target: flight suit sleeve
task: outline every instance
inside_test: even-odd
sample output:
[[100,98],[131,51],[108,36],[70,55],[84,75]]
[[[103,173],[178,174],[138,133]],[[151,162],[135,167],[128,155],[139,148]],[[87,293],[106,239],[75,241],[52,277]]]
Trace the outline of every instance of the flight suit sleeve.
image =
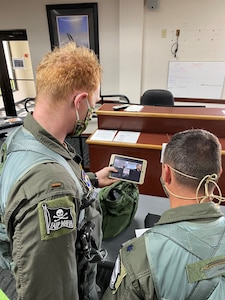
[[145,247],[145,241],[143,237],[139,237],[141,238],[131,240],[124,244],[120,251],[115,264],[112,274],[109,286],[105,292],[103,296],[102,300],[139,300],[137,299],[155,300],[157,299],[155,295],[154,287],[148,263]]
[[13,248],[14,270],[17,285],[18,299],[40,299],[44,300],[51,299],[61,299],[66,300],[79,299],[76,251],[77,229],[79,214],[80,199],[77,198],[77,192],[73,181],[68,173],[60,166],[56,169],[54,164],[48,164],[37,167],[25,176],[20,182],[10,197],[11,201],[6,213],[9,217],[8,228],[11,237]]

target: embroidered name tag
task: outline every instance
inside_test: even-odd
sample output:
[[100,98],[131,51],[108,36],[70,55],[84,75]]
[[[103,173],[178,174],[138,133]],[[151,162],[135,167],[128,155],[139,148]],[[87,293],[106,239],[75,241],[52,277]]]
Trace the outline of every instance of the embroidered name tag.
[[46,240],[59,237],[59,236],[70,233],[71,231],[75,230],[76,226],[76,222],[75,207],[73,201],[72,203],[72,198],[68,197],[62,197],[64,198],[59,198],[49,201],[43,201],[38,204],[38,209],[40,226],[41,238],[42,240]]
[[225,275],[225,256],[219,256],[207,260],[203,260],[192,264],[187,265],[186,268],[187,273],[189,282],[193,282],[220,276]]

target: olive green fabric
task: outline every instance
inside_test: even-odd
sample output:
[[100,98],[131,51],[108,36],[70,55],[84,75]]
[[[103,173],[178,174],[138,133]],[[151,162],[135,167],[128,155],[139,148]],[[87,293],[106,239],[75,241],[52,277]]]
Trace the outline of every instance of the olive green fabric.
[[139,194],[139,190],[137,185],[129,182],[119,181],[109,186],[102,188],[98,195],[102,210],[103,214],[103,222],[102,226],[103,234],[103,239],[107,239],[112,238],[116,236],[129,226],[133,219],[135,215],[138,206]]
[[[5,269],[11,269],[11,265],[12,261],[10,245],[9,238],[8,238],[5,225],[2,223],[0,223],[0,268]],[[1,297],[0,299],[1,300]]]
[[[16,281],[18,299],[39,299],[43,300],[56,299],[70,300],[87,299],[95,300],[98,299],[98,288],[96,284],[96,275],[97,267],[96,263],[89,263],[78,245],[78,230],[72,230],[65,234],[63,227],[58,230],[63,235],[47,240],[41,240],[38,210],[38,203],[42,201],[47,202],[47,206],[58,198],[59,200],[59,208],[61,211],[62,205],[61,198],[67,197],[71,197],[71,211],[70,215],[73,216],[75,207],[76,221],[77,228],[81,221],[82,229],[85,222],[89,222],[95,225],[89,236],[91,241],[95,241],[96,246],[101,249],[102,232],[101,227],[102,220],[101,211],[98,201],[91,202],[89,206],[84,209],[84,215],[80,212],[83,201],[83,195],[92,192],[92,188],[89,184],[87,178],[80,165],[80,159],[73,148],[68,143],[66,148],[55,138],[37,123],[29,113],[24,120],[24,129],[30,133],[39,141],[44,145],[64,158],[69,164],[80,182],[83,192],[81,196],[72,176],[61,164],[53,162],[39,164],[26,173],[15,185],[10,191],[7,202],[4,218],[8,231],[9,236],[13,246],[14,274]],[[18,164],[23,161],[21,157]],[[28,145],[29,141],[23,144]],[[27,160],[27,156],[23,158]],[[46,226],[47,231],[49,227]]]

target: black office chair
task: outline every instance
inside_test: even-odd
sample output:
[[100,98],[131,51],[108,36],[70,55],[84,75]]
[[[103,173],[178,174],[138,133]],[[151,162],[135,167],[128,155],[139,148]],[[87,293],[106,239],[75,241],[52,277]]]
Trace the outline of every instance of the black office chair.
[[29,98],[24,99],[24,107],[27,113],[28,112],[33,111],[35,100],[35,98],[27,97]]
[[141,105],[160,106],[174,106],[174,99],[173,95],[170,91],[162,89],[151,89],[146,91],[145,91],[143,95],[142,94],[141,99],[140,101]]

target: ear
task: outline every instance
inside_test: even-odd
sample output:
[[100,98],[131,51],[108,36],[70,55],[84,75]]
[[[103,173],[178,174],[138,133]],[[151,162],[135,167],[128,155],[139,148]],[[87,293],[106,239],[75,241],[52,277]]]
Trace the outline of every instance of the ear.
[[88,95],[89,94],[85,92],[81,92],[81,93],[75,95],[74,99],[73,100],[74,107],[78,110],[82,101],[85,99],[87,99]]
[[171,180],[171,171],[170,167],[166,164],[162,164],[162,171],[163,181],[166,183],[170,184]]

